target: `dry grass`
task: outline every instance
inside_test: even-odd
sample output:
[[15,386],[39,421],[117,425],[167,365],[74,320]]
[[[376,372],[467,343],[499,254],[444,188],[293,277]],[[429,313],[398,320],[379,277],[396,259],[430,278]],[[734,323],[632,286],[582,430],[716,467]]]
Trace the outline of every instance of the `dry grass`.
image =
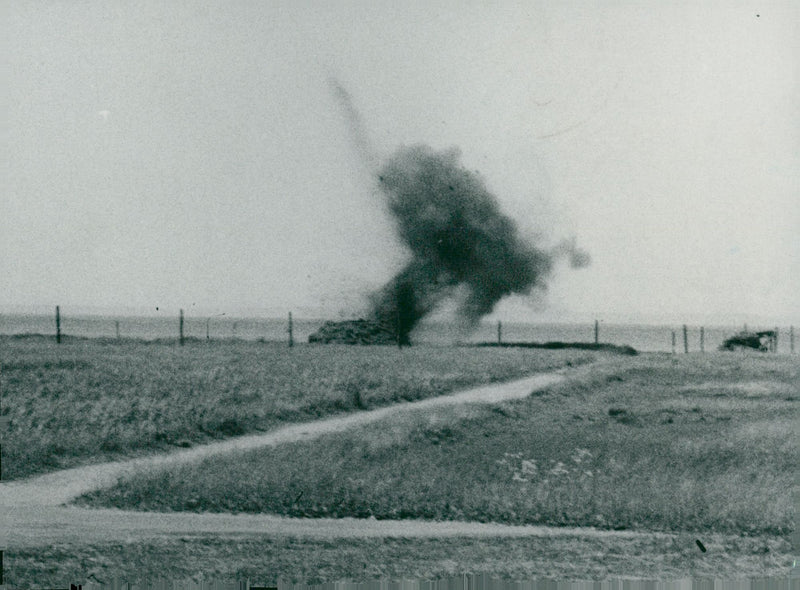
[[291,349],[281,345],[239,341],[215,342],[192,341],[182,348],[173,343],[68,339],[60,345],[45,337],[0,337],[0,385],[3,395],[1,412],[11,420],[3,439],[3,479],[12,479],[75,465],[197,444],[215,439],[271,429],[280,424],[443,394],[466,386],[509,379],[595,359],[597,354],[577,351],[484,350],[464,348],[427,347],[397,348],[299,345]]
[[[757,355],[720,354],[672,358],[664,354],[617,360],[612,367],[592,372],[588,369],[583,379],[555,387],[530,398],[492,408],[473,407],[421,413],[308,442],[215,458],[167,472],[142,474],[82,500],[95,504],[147,510],[168,510],[270,512],[298,516],[448,519],[653,530],[788,535],[795,523],[791,492],[798,488],[795,474],[800,472],[800,446],[796,433],[800,376],[795,358]],[[737,384],[757,382],[752,391]]]
[[249,578],[252,585],[273,586],[280,580],[295,583],[318,584],[340,580],[353,582],[456,579],[463,582],[463,575],[482,575],[507,582],[525,580],[603,580],[634,577],[655,580],[712,578],[718,580],[769,577],[786,579],[792,563],[792,550],[788,541],[762,538],[722,537],[702,537],[707,553],[700,552],[691,534],[666,537],[643,536],[638,538],[557,537],[413,539],[392,538],[321,540],[251,536],[210,537],[190,536],[86,546],[78,542],[44,548],[5,551],[6,583],[13,588],[63,587],[73,584],[126,582],[155,584],[157,580],[230,582]]

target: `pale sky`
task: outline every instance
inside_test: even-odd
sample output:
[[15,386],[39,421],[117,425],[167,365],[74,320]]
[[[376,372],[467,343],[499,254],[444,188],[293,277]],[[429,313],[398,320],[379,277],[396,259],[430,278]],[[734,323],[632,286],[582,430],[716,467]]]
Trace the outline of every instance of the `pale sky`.
[[425,142],[437,150],[458,146],[465,167],[479,171],[507,214],[547,245],[572,236],[593,258],[585,270],[559,266],[544,297],[502,302],[495,317],[528,320],[597,317],[613,320],[742,321],[755,315],[770,323],[800,322],[800,4],[794,1],[496,2],[265,2],[254,1],[6,2],[5,189],[0,208],[0,310],[56,305],[104,309],[197,309],[203,312],[357,314],[367,294],[394,274],[407,258],[329,82],[333,76],[348,90],[376,150],[385,157],[399,146]]

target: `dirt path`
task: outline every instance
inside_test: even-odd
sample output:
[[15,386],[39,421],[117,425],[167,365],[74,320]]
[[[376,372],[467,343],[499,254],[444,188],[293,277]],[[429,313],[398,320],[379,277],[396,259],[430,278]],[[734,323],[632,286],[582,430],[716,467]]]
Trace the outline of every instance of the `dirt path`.
[[[65,470],[17,482],[0,484],[0,545],[22,576],[57,571],[63,576],[89,570],[102,577],[119,571],[131,545],[144,546],[144,554],[128,565],[139,574],[150,575],[176,566],[185,571],[237,571],[258,564],[270,572],[279,567],[295,576],[298,560],[305,559],[334,539],[435,539],[434,546],[444,545],[444,552],[434,553],[426,566],[441,576],[457,567],[470,571],[478,565],[497,571],[549,572],[578,579],[606,578],[611,571],[639,578],[646,571],[653,578],[692,576],[711,572],[731,576],[781,576],[792,562],[791,549],[784,538],[750,537],[744,544],[739,535],[703,534],[702,541],[709,552],[701,554],[692,533],[663,533],[648,531],[611,531],[577,527],[518,526],[493,523],[405,520],[291,518],[265,514],[164,513],[95,509],[64,505],[81,494],[115,484],[118,477],[135,470],[168,467],[238,450],[312,439],[322,435],[373,422],[398,413],[466,403],[492,403],[523,398],[540,389],[567,380],[580,380],[612,368],[600,361],[591,365],[535,376],[509,383],[485,386],[445,396],[301,424],[289,425],[269,433],[242,437],[167,454]],[[462,562],[436,557],[465,542],[476,539],[460,558]],[[209,558],[220,547],[234,546],[232,563],[223,565]],[[393,572],[395,556],[418,559],[420,554],[404,552],[401,547],[398,554],[383,553],[383,566]],[[511,555],[521,563],[509,563],[503,539],[521,539],[510,544],[524,549]],[[277,557],[268,552],[274,550],[273,540],[283,537],[292,545]],[[501,543],[502,557],[491,557],[493,544]],[[360,571],[342,570],[341,578],[363,575]],[[142,558],[156,568],[142,572]],[[334,551],[335,560],[352,554]],[[356,551],[365,564],[371,557]],[[413,577],[417,571],[416,561],[408,574]],[[310,561],[314,568],[323,562]]]
[[83,509],[63,506],[82,494],[113,485],[119,477],[137,470],[158,468],[198,461],[214,455],[316,438],[322,435],[377,421],[397,413],[468,403],[494,403],[527,397],[532,392],[565,381],[564,371],[536,375],[511,382],[482,386],[448,395],[305,423],[289,425],[264,434],[250,435],[167,454],[69,469],[24,480],[0,484],[0,548],[92,538],[107,540],[188,532],[221,533],[250,532],[301,535],[312,534],[331,537],[354,536],[521,535],[551,534],[549,527],[520,527],[475,523],[437,523],[406,521],[376,521],[349,519],[293,519],[262,515],[172,514]]
[[112,509],[89,509],[77,507],[27,506],[16,508],[1,507],[0,525],[8,531],[5,547],[10,548],[40,547],[60,543],[100,544],[105,543],[140,541],[168,536],[190,537],[206,535],[215,537],[238,536],[288,536],[320,539],[393,537],[419,538],[469,537],[474,538],[497,537],[541,537],[668,538],[672,535],[661,533],[622,531],[607,531],[590,528],[578,528],[535,526],[516,526],[490,523],[442,521],[357,519],[353,518],[331,519],[292,518],[262,514],[158,513],[127,511]]

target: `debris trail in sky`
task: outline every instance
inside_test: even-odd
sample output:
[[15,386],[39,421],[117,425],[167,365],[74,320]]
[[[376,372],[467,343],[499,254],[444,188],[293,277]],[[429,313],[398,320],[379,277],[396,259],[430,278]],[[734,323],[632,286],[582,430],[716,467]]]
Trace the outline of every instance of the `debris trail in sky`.
[[379,163],[379,158],[370,141],[361,117],[354,105],[351,96],[344,86],[335,78],[331,77],[329,81],[335,97],[346,117],[348,126],[351,133],[354,143],[359,155],[367,166],[371,173],[375,173]]

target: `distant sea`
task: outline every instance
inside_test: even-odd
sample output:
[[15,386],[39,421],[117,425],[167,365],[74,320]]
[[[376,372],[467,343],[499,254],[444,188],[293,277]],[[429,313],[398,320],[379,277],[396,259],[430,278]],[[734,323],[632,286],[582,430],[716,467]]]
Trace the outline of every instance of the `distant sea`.
[[[116,338],[118,321],[120,337],[149,340],[178,338],[179,322],[178,317],[120,317],[77,315],[61,315],[61,334],[93,338]],[[270,318],[185,317],[184,335],[193,338],[218,340],[235,338],[244,340],[287,341],[287,320]],[[637,325],[609,324],[601,322],[599,328],[599,341],[607,343],[631,346],[640,351],[672,352],[672,332],[675,331],[676,351],[683,352],[683,334],[681,325]],[[507,342],[519,341],[534,342],[560,341],[567,342],[590,342],[594,340],[594,324],[528,323],[503,323],[502,325],[502,341]],[[418,327],[412,335],[412,343],[443,345],[459,342],[497,341],[497,323],[482,322],[475,331],[465,335],[456,325],[442,322],[428,322]],[[55,335],[55,319],[53,315],[0,314],[0,335],[28,334]],[[723,340],[741,330],[743,326],[705,326],[704,331],[705,351],[716,350]],[[293,326],[295,342],[307,342],[308,336],[318,329],[326,320],[295,319]],[[688,326],[689,352],[700,350],[700,326]],[[780,329],[778,352],[789,352],[789,338],[787,329]],[[771,329],[775,327],[749,326],[751,330]]]

